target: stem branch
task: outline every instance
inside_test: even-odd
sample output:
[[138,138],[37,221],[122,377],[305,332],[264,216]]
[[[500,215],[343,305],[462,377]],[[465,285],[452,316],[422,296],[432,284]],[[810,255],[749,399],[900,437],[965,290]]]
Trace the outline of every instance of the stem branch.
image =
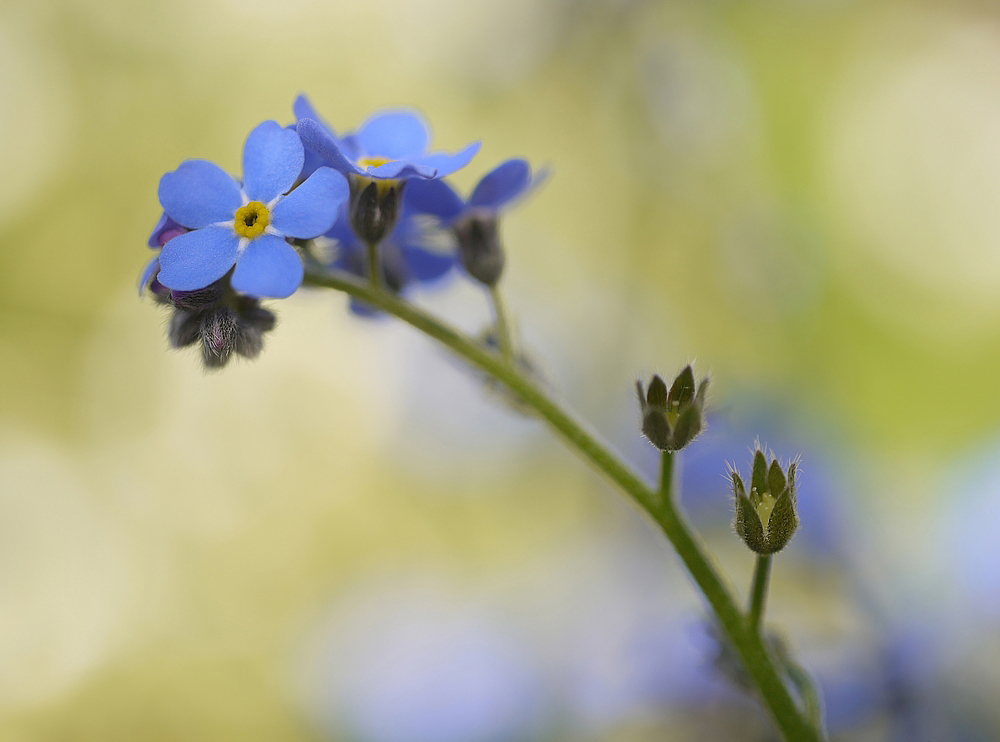
[[495,331],[498,347],[505,360],[510,363],[514,362],[514,350],[506,310],[498,283],[490,287],[490,294],[493,306],[495,318]]
[[[527,404],[585,458],[628,494],[657,521],[676,550],[713,610],[727,638],[740,656],[759,690],[762,700],[788,742],[819,742],[819,734],[798,709],[758,634],[751,630],[706,552],[669,497],[661,498],[618,457],[585,422],[552,398],[500,356],[403,300],[346,274],[325,270],[307,257],[306,284],[339,290],[393,315],[438,341],[472,364],[504,384]],[[672,485],[672,461],[664,464],[665,482],[661,482],[661,491],[669,492]]]

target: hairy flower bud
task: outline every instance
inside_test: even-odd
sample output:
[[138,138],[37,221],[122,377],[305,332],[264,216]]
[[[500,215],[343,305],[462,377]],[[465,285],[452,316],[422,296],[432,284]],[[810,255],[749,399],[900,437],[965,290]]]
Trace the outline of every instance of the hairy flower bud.
[[378,245],[392,231],[398,219],[405,180],[385,179],[378,179],[352,174],[349,179],[350,188],[349,211],[351,227],[360,239],[370,245]]
[[736,511],[734,525],[736,531],[750,549],[759,554],[773,554],[784,548],[794,535],[799,523],[796,498],[796,480],[797,462],[790,463],[785,473],[777,459],[767,456],[758,448],[755,453],[749,493],[739,473],[734,468],[731,472]]
[[505,254],[500,240],[497,213],[487,209],[472,209],[454,224],[453,228],[458,242],[461,263],[470,276],[488,286],[493,286],[499,281],[505,264]]
[[236,293],[231,287],[228,276],[203,289],[187,292],[168,290],[157,300],[174,308],[166,333],[173,348],[188,347],[200,341],[202,359],[206,368],[215,369],[226,365],[234,353],[249,359],[257,358],[263,348],[264,334],[272,330],[277,322],[274,313],[262,307],[258,299]]
[[677,451],[685,447],[700,433],[704,426],[704,405],[708,382],[706,377],[696,386],[692,367],[688,364],[676,378],[669,390],[661,377],[654,374],[646,391],[640,380],[636,384],[642,415],[642,432],[655,447],[663,451]]

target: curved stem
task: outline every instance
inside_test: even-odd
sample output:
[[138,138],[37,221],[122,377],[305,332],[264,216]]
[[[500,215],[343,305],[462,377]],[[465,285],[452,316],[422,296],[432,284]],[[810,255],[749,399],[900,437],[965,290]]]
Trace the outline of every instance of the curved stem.
[[495,329],[498,346],[502,355],[509,363],[514,361],[514,350],[506,310],[498,283],[490,286],[490,294],[493,306],[495,318]]
[[801,666],[792,660],[786,658],[785,665],[786,673],[801,695],[804,703],[806,716],[815,727],[825,734],[824,716],[822,699],[810,674]]
[[[551,397],[501,357],[423,311],[387,292],[380,291],[349,275],[322,269],[307,257],[306,284],[339,290],[393,315],[438,341],[472,364],[504,384],[527,404],[573,447],[627,493],[656,520],[676,550],[714,612],[725,635],[742,659],[772,717],[788,742],[819,742],[819,734],[800,712],[759,636],[751,630],[705,550],[676,508],[672,498],[661,498],[618,457],[586,423]],[[672,487],[672,461],[670,475],[660,488],[666,492]]]
[[751,630],[759,634],[761,627],[768,590],[772,555],[768,554],[758,554],[753,577],[751,601],[748,618]]

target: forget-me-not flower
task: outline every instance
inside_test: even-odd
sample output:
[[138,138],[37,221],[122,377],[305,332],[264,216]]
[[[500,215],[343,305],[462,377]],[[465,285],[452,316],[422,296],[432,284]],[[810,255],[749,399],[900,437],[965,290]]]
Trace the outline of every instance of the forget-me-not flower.
[[547,174],[544,170],[533,177],[529,162],[515,157],[502,163],[484,176],[475,187],[467,201],[461,198],[446,182],[439,180],[415,181],[409,185],[406,195],[407,204],[416,210],[436,216],[444,227],[452,229],[458,241],[460,255],[463,266],[472,277],[491,287],[499,280],[505,261],[504,253],[499,239],[498,216],[502,211],[544,180]]
[[387,111],[375,114],[367,119],[356,132],[338,138],[330,126],[323,121],[304,95],[300,95],[293,106],[298,122],[297,129],[304,145],[318,155],[324,163],[347,175],[365,176],[376,179],[440,178],[451,174],[466,166],[480,149],[480,142],[471,143],[457,153],[429,152],[430,136],[429,127],[421,116],[410,110]]
[[416,112],[401,110],[377,113],[364,122],[357,132],[340,137],[322,120],[305,97],[300,95],[293,107],[298,121],[297,130],[305,147],[323,162],[346,175],[350,184],[350,202],[348,214],[352,229],[372,249],[392,232],[401,211],[400,200],[407,180],[432,179],[451,174],[468,164],[478,151],[480,143],[472,143],[456,154],[428,152],[430,136],[426,122]]
[[318,167],[306,180],[289,193],[301,173],[306,155],[296,132],[284,128],[274,121],[266,121],[249,133],[243,152],[243,186],[218,166],[205,160],[188,160],[161,178],[158,197],[167,216],[179,225],[193,231],[175,236],[164,244],[159,258],[158,281],[170,289],[184,291],[204,288],[232,271],[231,288],[254,297],[287,298],[302,284],[304,269],[299,255],[285,238],[313,239],[329,229],[349,192],[344,176],[330,167]]

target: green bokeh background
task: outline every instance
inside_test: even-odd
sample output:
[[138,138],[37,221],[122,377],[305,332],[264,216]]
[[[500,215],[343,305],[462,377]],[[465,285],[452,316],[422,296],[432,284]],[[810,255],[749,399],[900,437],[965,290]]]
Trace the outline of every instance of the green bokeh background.
[[[304,90],[338,130],[350,129],[380,106],[417,106],[432,121],[436,145],[450,151],[481,137],[483,152],[455,181],[464,188],[511,154],[553,167],[550,182],[507,219],[508,297],[519,327],[563,395],[625,449],[630,445],[635,373],[673,370],[691,358],[713,373],[714,405],[724,410],[763,398],[803,436],[833,442],[856,483],[840,502],[869,524],[866,557],[872,583],[928,597],[944,560],[932,541],[953,463],[995,436],[1000,416],[1000,219],[1000,19],[988,3],[783,0],[660,3],[623,0],[162,1],[5,0],[0,18],[0,738],[14,740],[313,740],[319,735],[300,702],[298,659],[311,622],[348,584],[415,563],[475,586],[544,562],[563,545],[597,539],[621,514],[604,484],[530,422],[520,421],[473,392],[448,393],[464,377],[434,347],[401,327],[349,317],[342,297],[306,291],[276,305],[280,321],[261,360],[205,375],[193,354],[166,349],[163,312],[134,293],[149,230],[158,218],[157,178],[187,157],[203,157],[237,172],[243,137],[262,119],[290,122],[293,97]],[[824,616],[835,600],[797,582],[791,565],[776,576],[775,616]],[[475,288],[460,284],[415,296],[475,332],[489,315]],[[751,568],[747,557],[721,532],[714,537],[728,572],[740,583]],[[678,601],[694,604],[690,589],[677,578]]]

